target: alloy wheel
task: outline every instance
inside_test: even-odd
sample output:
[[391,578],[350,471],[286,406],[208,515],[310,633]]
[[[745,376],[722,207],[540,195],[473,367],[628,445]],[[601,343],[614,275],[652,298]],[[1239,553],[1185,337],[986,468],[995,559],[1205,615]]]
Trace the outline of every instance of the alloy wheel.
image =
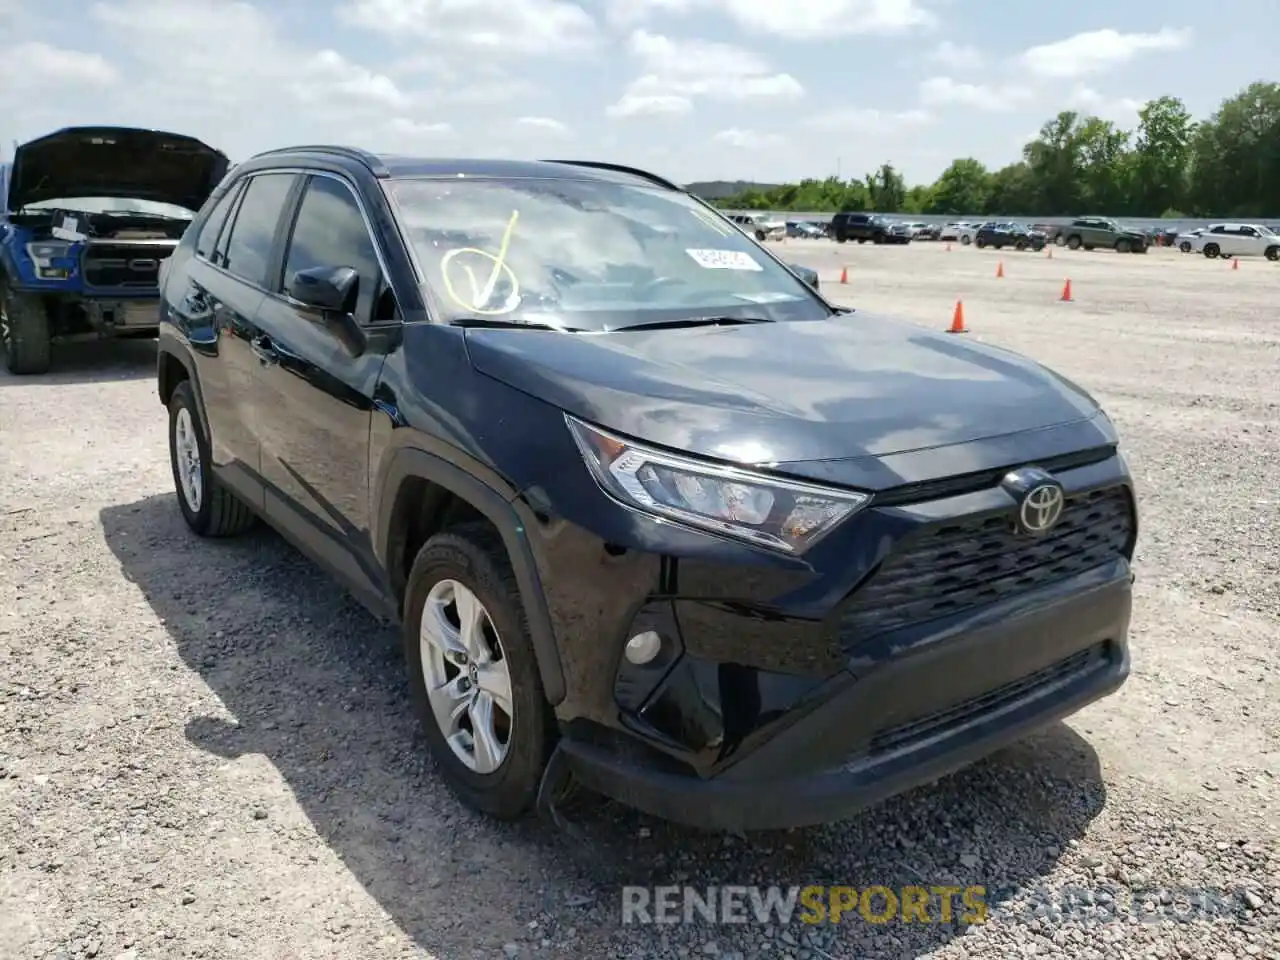
[[199,513],[202,504],[203,490],[200,450],[190,412],[186,407],[181,407],[175,419],[175,453],[181,492],[192,513]]
[[428,701],[441,733],[455,755],[470,770],[481,775],[494,773],[504,762],[511,742],[514,715],[510,674],[496,629],[482,601],[467,587],[456,580],[444,579],[433,585],[423,606],[419,630],[420,656]]

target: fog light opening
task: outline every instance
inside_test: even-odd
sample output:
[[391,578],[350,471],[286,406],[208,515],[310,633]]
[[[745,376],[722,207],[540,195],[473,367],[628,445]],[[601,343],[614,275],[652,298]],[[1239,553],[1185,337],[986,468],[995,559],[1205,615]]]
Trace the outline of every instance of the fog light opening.
[[662,638],[656,631],[648,630],[632,636],[626,643],[624,652],[627,660],[633,665],[642,666],[652,662],[660,654],[662,647]]

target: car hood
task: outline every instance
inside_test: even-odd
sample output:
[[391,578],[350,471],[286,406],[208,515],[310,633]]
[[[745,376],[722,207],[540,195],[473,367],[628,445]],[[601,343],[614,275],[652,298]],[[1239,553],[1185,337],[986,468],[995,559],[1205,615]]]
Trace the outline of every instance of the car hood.
[[77,127],[63,129],[17,147],[13,160],[7,191],[7,209],[13,213],[26,205],[42,201],[84,196],[133,198],[173,204],[197,211],[229,169],[229,159],[221,152],[191,137],[162,131],[115,127]]
[[533,330],[469,329],[466,342],[476,370],[584,419],[641,440],[702,455],[753,463],[775,463],[873,457],[956,444],[1086,420],[1099,414],[1095,401],[1081,389],[1023,356],[891,319],[857,312],[820,322],[765,323],[742,326],[583,334]]

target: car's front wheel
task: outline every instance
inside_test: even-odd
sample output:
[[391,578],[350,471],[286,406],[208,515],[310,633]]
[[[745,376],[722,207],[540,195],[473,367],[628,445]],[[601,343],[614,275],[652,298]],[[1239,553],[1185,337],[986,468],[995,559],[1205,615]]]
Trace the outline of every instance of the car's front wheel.
[[1126,253],[1130,252],[1131,246],[1130,241],[1125,238],[1120,238],[1115,241],[1114,248],[1117,253]]
[[209,446],[201,422],[199,409],[189,380],[182,380],[175,389],[169,401],[169,443],[172,471],[180,509],[186,524],[198,535],[208,537],[225,537],[237,535],[252,526],[256,519],[252,511],[213,475]]
[[36,298],[15,293],[7,288],[0,289],[0,349],[4,350],[8,372],[18,375],[32,375],[46,372],[51,365],[52,341],[48,315],[43,304]]
[[1203,253],[1206,258],[1217,258],[1220,252],[1220,248],[1218,244],[1214,243],[1209,243],[1204,246]]
[[488,524],[465,524],[430,537],[417,556],[407,583],[402,640],[413,701],[431,753],[448,784],[469,806],[500,819],[515,819],[530,809],[534,803],[552,743],[549,709],[544,697],[518,587],[500,536]]

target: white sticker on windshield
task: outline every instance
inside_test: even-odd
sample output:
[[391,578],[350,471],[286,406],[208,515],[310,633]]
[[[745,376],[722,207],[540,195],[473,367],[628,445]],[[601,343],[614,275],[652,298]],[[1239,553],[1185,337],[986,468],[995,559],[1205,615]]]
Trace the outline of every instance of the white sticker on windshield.
[[705,269],[721,269],[745,271],[763,271],[762,266],[746,253],[741,251],[708,249],[686,249],[686,253]]

